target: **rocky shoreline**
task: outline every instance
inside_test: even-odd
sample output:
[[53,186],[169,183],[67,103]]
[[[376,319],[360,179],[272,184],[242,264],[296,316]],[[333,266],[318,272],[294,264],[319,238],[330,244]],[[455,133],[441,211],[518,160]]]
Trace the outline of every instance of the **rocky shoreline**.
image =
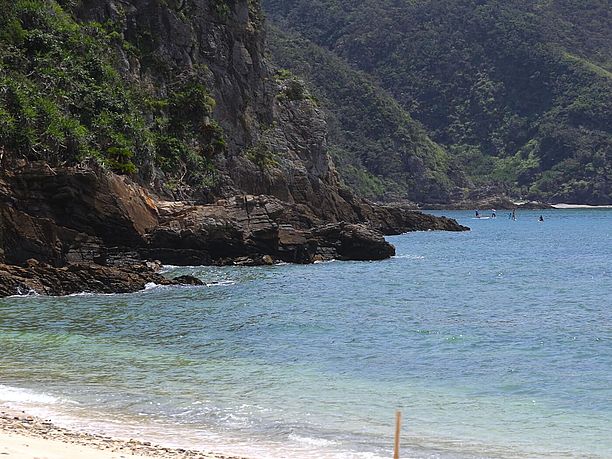
[[375,205],[346,192],[344,197],[338,197],[336,210],[321,217],[312,206],[287,202],[268,195],[235,195],[209,203],[163,200],[149,190],[127,178],[93,167],[51,167],[45,162],[22,164],[0,175],[0,296],[33,293],[48,295],[62,295],[82,292],[103,293],[119,293],[139,291],[150,281],[160,285],[197,284],[197,279],[168,280],[156,272],[160,264],[185,265],[263,265],[284,262],[304,264],[328,260],[382,260],[395,255],[395,248],[384,239],[384,235],[423,230],[468,231],[452,219],[427,215],[396,205]]
[[[0,434],[24,436],[33,439],[41,439],[47,441],[58,441],[65,444],[65,458],[73,458],[68,449],[77,445],[109,453],[109,457],[148,457],[164,459],[245,459],[234,456],[230,456],[201,451],[176,448],[170,448],[151,444],[150,442],[134,440],[121,440],[106,436],[74,431],[56,426],[50,421],[31,416],[24,412],[3,408],[0,412]],[[16,457],[25,457],[28,453],[27,448],[23,448],[17,455],[11,456],[11,452],[4,452],[0,448],[0,454],[6,454],[9,458]],[[111,456],[110,453],[116,453]]]
[[149,263],[120,267],[110,267],[93,264],[83,264],[77,263],[58,268],[32,259],[27,262],[25,267],[4,264],[0,264],[0,296],[37,294],[52,296],[61,296],[75,294],[84,292],[105,294],[116,293],[131,293],[145,289],[147,284],[153,284],[170,286],[175,285],[203,285],[202,281],[194,277],[186,276],[170,279],[158,273],[154,263]]

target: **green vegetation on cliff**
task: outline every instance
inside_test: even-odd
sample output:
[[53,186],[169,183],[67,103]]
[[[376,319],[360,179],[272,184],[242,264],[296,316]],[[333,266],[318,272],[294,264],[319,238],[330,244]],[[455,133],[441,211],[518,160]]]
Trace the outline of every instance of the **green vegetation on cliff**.
[[[293,72],[272,74],[263,57],[263,17],[258,0],[159,0],[148,2],[118,2],[107,0],[0,0],[0,156],[72,164],[92,159],[119,173],[134,174],[183,198],[209,188],[263,192],[257,181],[264,172],[274,178],[266,189],[274,189],[294,159],[290,154],[306,143],[287,133],[293,129],[303,140],[316,139],[312,152],[333,154],[344,182],[365,196],[390,199],[406,198],[422,202],[443,202],[460,198],[467,190],[505,191],[515,196],[594,203],[610,203],[612,176],[612,38],[606,0],[504,0],[356,0],[265,0],[273,24],[268,35],[275,62]],[[293,126],[294,118],[284,113],[286,125],[265,133],[275,122],[274,102],[298,112],[302,99],[313,108],[312,115],[318,119],[322,109],[328,113],[328,150],[324,124]]]
[[[514,196],[598,204],[612,202],[612,42],[609,3],[604,0],[555,0],[551,1],[503,0],[422,0],[361,0],[350,2],[335,0],[264,0],[270,18],[282,32],[273,31],[271,48],[275,59],[298,74],[316,83],[333,103],[328,107],[339,122],[340,133],[358,139],[343,120],[347,108],[335,94],[345,92],[357,102],[354,109],[362,111],[364,124],[373,118],[381,120],[386,129],[393,129],[388,117],[373,115],[385,112],[372,101],[362,97],[362,86],[356,89],[355,78],[345,79],[347,65],[367,76],[363,79],[380,88],[399,105],[399,109],[419,120],[433,140],[444,147],[454,160],[458,162],[477,188],[508,192]],[[393,143],[370,163],[363,161],[363,151],[340,140],[337,133],[332,142],[348,152],[344,155],[359,158],[370,173],[385,181],[385,168],[398,172]],[[375,139],[377,135],[361,129],[362,139]]]
[[447,202],[454,187],[461,183],[461,176],[455,172],[452,161],[444,150],[429,139],[421,126],[391,97],[368,76],[354,69],[333,54],[296,35],[292,35],[270,25],[268,32],[269,46],[277,64],[283,67],[289,67],[307,79],[310,87],[326,110],[329,132],[330,151],[345,182],[360,194],[373,198],[402,199],[435,202]]
[[0,0],[0,105],[0,151],[31,160],[46,160],[52,164],[77,162],[93,158],[116,172],[149,174],[154,163],[168,174],[198,185],[208,185],[215,176],[211,158],[226,148],[221,128],[211,117],[215,102],[196,72],[178,76],[163,93],[119,72],[122,59],[128,61],[143,52],[139,44],[126,41],[116,23],[78,22],[72,13],[73,2],[46,0]]

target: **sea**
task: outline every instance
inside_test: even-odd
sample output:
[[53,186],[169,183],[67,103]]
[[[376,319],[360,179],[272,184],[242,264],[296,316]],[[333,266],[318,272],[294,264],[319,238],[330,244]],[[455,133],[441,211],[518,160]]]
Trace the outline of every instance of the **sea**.
[[38,415],[65,427],[127,439],[136,438],[171,447],[192,448],[253,458],[375,459],[392,457],[396,409],[402,411],[401,458],[612,458],[612,209],[518,211],[514,221],[508,212],[497,211],[497,218],[477,219],[469,211],[435,211],[471,228],[470,233],[416,232],[387,238],[396,246],[397,256],[378,262],[327,262],[310,265],[283,264],[263,267],[165,267],[167,276],[194,274],[207,284],[200,287],[162,287],[149,284],[144,292],[116,295],[78,295],[55,298],[36,296],[13,297],[0,300],[0,403]]

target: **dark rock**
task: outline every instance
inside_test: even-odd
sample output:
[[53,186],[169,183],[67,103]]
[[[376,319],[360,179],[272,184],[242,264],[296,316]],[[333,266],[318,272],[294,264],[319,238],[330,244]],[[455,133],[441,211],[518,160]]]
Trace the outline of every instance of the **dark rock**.
[[203,282],[199,279],[193,276],[187,275],[184,275],[173,278],[172,281],[174,282],[181,285],[186,285],[199,286],[204,285],[204,282]]
[[[395,255],[395,248],[385,240],[382,234],[362,224],[355,224],[338,223],[334,224],[330,224],[315,228],[312,232],[322,250],[317,253],[323,259],[336,258],[342,260],[380,260],[388,258]],[[334,256],[330,250],[330,249],[336,252]]]
[[194,280],[190,278],[171,280],[155,272],[149,267],[144,264],[132,266],[128,268],[105,267],[93,264],[71,264],[61,268],[54,267],[43,263],[29,262],[27,267],[21,267],[13,265],[0,264],[0,296],[21,295],[34,293],[53,296],[66,295],[84,292],[91,293],[127,293],[139,291],[145,288],[146,284],[153,283],[160,285],[179,285],[183,284],[196,285]]
[[482,197],[454,202],[442,205],[437,204],[435,205],[427,206],[428,209],[449,210],[468,210],[491,209],[502,210],[525,209],[548,209],[553,208],[550,204],[534,201],[522,203],[518,203],[506,196],[500,195],[502,196]]
[[[394,255],[394,248],[385,241],[381,233],[365,225],[342,222],[318,225],[308,228],[300,228],[288,223],[299,219],[302,210],[297,206],[288,204],[269,196],[239,196],[221,201],[214,205],[197,206],[173,203],[160,212],[161,225],[150,234],[149,245],[145,250],[148,256],[154,255],[164,263],[182,263],[173,257],[167,258],[172,251],[182,247],[198,253],[201,259],[216,264],[253,265],[269,264],[273,259],[294,263],[312,263],[317,254],[327,259],[378,260]],[[424,229],[431,227],[431,222],[441,222],[443,226],[447,221],[411,212],[412,225],[421,224]],[[403,215],[395,219],[398,226],[402,220],[405,229],[410,221]],[[312,223],[320,221],[313,217]]]
[[[348,222],[333,221],[338,215],[330,215],[331,223],[313,213],[308,206],[284,202],[272,196],[240,195],[220,200],[214,204],[196,205],[184,202],[162,201],[149,195],[144,189],[124,178],[120,180],[107,173],[77,171],[73,168],[57,168],[54,176],[40,173],[47,169],[35,166],[36,173],[26,168],[25,176],[39,178],[35,185],[18,174],[5,174],[0,180],[5,190],[25,198],[19,201],[20,210],[0,201],[0,238],[4,261],[19,265],[31,258],[59,267],[69,264],[92,263],[116,267],[128,267],[146,260],[157,260],[162,263],[180,265],[237,264],[270,264],[270,259],[296,263],[311,263],[316,255],[331,258],[363,260],[377,260],[393,255],[392,247],[384,241],[381,234],[397,234],[408,231],[435,229],[453,231],[467,230],[453,220],[426,215],[398,205],[381,206],[344,194],[355,212],[347,214]],[[71,182],[70,174],[86,177],[87,187],[79,188],[79,206],[73,208],[76,217],[71,221],[56,208],[36,189],[46,189],[53,197],[56,183]],[[114,226],[127,236],[122,240],[108,229]],[[80,212],[85,212],[93,223],[85,224]],[[26,198],[30,191],[37,196],[36,202]],[[94,202],[114,204],[88,205]]]
[[549,204],[537,201],[528,201],[530,202],[521,203],[516,206],[519,209],[531,210],[552,209],[555,207]]
[[95,236],[108,245],[141,245],[144,234],[157,225],[157,210],[154,204],[154,200],[146,190],[125,177],[109,173],[99,167],[51,167],[43,162],[30,162],[24,167],[5,173],[2,178],[7,184],[11,195],[17,199],[15,210],[27,214],[32,218],[51,221],[58,227],[68,228],[79,233]]
[[415,231],[431,231],[429,230],[460,232],[463,231],[469,231],[469,228],[459,224],[456,220],[445,217],[438,217],[434,216],[407,208],[400,205],[382,205],[373,207],[374,218],[370,225],[386,235],[395,235]]
[[[214,264],[255,265],[272,264],[275,260],[296,263],[308,263],[335,258],[345,260],[380,260],[394,255],[394,248],[384,240],[383,234],[396,234],[407,231],[438,229],[454,231],[467,230],[453,220],[430,216],[398,206],[379,206],[360,199],[347,192],[337,199],[338,206],[325,218],[303,204],[286,202],[271,196],[239,195],[220,200],[214,204],[196,205],[186,202],[162,201],[131,181],[97,169],[55,168],[52,174],[40,164],[29,165],[0,175],[0,194],[20,196],[17,202],[0,198],[0,262],[28,267],[3,265],[0,295],[32,292],[57,295],[81,292],[116,293],[138,291],[148,282],[170,285],[175,283],[158,274],[160,263],[179,265],[207,265]],[[74,191],[70,202],[57,203],[57,196],[68,188]],[[198,285],[195,279],[181,279],[191,285]],[[343,215],[347,221],[336,221]]]

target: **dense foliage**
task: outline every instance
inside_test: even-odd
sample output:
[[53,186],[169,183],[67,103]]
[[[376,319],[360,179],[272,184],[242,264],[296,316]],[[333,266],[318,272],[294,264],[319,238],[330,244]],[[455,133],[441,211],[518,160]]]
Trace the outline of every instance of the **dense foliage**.
[[363,73],[353,69],[339,58],[304,39],[270,25],[268,34],[269,46],[276,61],[281,67],[290,67],[308,79],[309,86],[315,93],[322,107],[326,109],[329,131],[330,150],[345,182],[360,194],[374,198],[425,200],[447,202],[454,187],[461,183],[461,177],[454,172],[452,161],[443,149],[430,140],[420,125],[411,118],[392,97],[387,94]]
[[211,116],[215,103],[197,74],[179,76],[161,92],[139,83],[138,76],[129,80],[117,70],[121,59],[128,60],[139,57],[140,48],[125,40],[117,24],[80,23],[71,15],[71,1],[37,0],[0,0],[0,94],[0,150],[32,160],[41,159],[52,163],[74,163],[92,158],[113,170],[122,173],[145,173],[155,164],[172,176],[200,185],[208,185],[215,176],[211,158],[226,148],[223,133]]
[[[325,94],[337,91],[339,86],[368,105],[362,108],[364,123],[382,109],[362,98],[351,81],[344,83],[345,63],[367,74],[407,112],[422,123],[432,139],[443,145],[455,160],[459,161],[476,186],[504,190],[517,197],[595,203],[612,203],[612,36],[608,2],[604,0],[567,0],[539,1],[517,0],[423,0],[359,0],[351,2],[336,0],[264,0],[268,13],[284,34],[272,33],[274,57],[297,73],[315,81]],[[385,177],[376,170],[388,161],[392,169],[396,155],[388,151],[378,155],[375,166],[364,163],[372,174]],[[322,56],[331,53],[339,59],[325,58],[310,66],[302,64],[312,59],[314,47]],[[287,40],[286,30],[308,40],[310,45],[292,45],[297,39]],[[340,120],[347,108],[338,104],[329,108]],[[349,147],[360,159],[364,153]],[[348,135],[345,122],[340,128]]]

